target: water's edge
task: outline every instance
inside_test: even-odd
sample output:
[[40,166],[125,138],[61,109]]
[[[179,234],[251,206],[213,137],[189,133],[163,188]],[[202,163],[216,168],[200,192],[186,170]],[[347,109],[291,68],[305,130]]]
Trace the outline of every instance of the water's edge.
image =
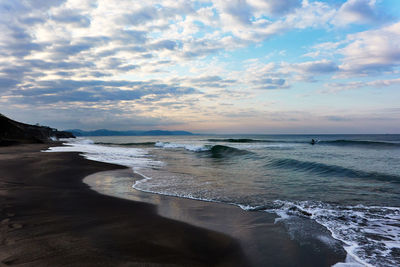
[[[293,244],[303,253],[310,253],[319,264],[323,264],[324,258],[337,258],[328,265],[340,266],[350,258],[344,250],[341,242],[332,238],[329,232],[321,225],[309,219],[300,218],[290,221],[279,220],[279,216],[270,212],[250,211],[236,204],[166,195],[136,189],[131,185],[147,178],[129,168],[126,169],[102,172],[90,175],[83,180],[92,190],[105,195],[136,201],[149,203],[157,206],[158,215],[171,219],[178,220],[196,226],[226,234],[238,240],[255,266],[260,266],[276,258],[278,263],[281,259],[277,258],[279,248],[285,250],[288,243]],[[297,229],[296,224],[305,222],[309,224],[309,228],[302,232]],[[280,240],[279,244],[273,243],[269,240]],[[287,255],[287,257],[296,260],[294,255]],[[317,232],[325,235],[313,235]],[[278,252],[271,253],[272,249]]]
[[[125,198],[130,191],[141,192],[142,197],[156,201],[155,205],[160,205],[160,199],[164,197],[189,201],[199,200],[217,205],[232,206],[250,214],[273,214],[272,224],[284,225],[290,236],[300,242],[313,239],[312,235],[320,234],[319,239],[332,244],[340,243],[341,247],[346,250],[348,256],[346,262],[336,266],[361,266],[394,266],[399,259],[396,253],[400,250],[397,222],[400,218],[400,208],[385,204],[372,205],[373,201],[353,203],[335,202],[320,193],[328,191],[346,194],[341,188],[360,193],[347,195],[352,199],[356,199],[363,191],[355,190],[367,182],[382,185],[381,190],[386,190],[382,181],[380,173],[356,170],[340,167],[339,174],[328,180],[324,180],[324,184],[315,189],[306,191],[307,185],[314,186],[322,181],[319,177],[328,174],[333,177],[332,165],[324,163],[312,163],[312,156],[320,155],[309,144],[302,148],[309,152],[310,162],[291,159],[281,160],[279,156],[275,158],[261,157],[250,151],[219,145],[206,145],[198,146],[196,142],[183,145],[179,143],[159,142],[152,142],[150,146],[143,147],[127,146],[97,144],[90,140],[78,140],[63,147],[51,148],[49,152],[57,152],[80,151],[81,155],[90,160],[118,164],[132,169],[122,185],[120,179],[112,185],[106,194]],[[208,173],[213,183],[199,177],[211,170],[202,168],[211,162],[213,170],[238,170],[239,165],[248,158],[263,162],[268,168],[257,171],[268,174],[266,181],[272,181],[272,187],[253,187],[249,190],[242,173],[227,181],[236,182],[236,191],[225,191],[231,184],[219,184],[219,177],[231,177],[229,172]],[[288,188],[294,192],[308,197],[298,200],[284,194],[275,194],[289,182]],[[282,180],[284,185],[274,192],[274,182],[275,176]],[[270,174],[269,169],[277,167],[283,172],[281,177],[275,173]],[[385,180],[395,184],[399,176],[392,176]],[[299,173],[303,180],[295,181],[293,174]],[[354,181],[365,177],[369,178],[362,184]],[[278,152],[268,144],[268,148],[275,156]],[[288,154],[285,147],[279,147],[279,151]],[[340,183],[341,174],[349,179]],[[258,183],[257,178],[248,181]],[[191,165],[190,160],[194,160],[196,164]],[[346,187],[347,183],[356,187]],[[98,183],[105,185],[104,180]],[[242,192],[235,195],[231,192]],[[305,233],[306,229],[313,234]],[[331,186],[327,190],[327,182]],[[295,166],[295,171],[289,168]],[[377,194],[372,190],[371,195]],[[307,192],[314,194],[310,197]],[[187,166],[194,167],[189,170]]]

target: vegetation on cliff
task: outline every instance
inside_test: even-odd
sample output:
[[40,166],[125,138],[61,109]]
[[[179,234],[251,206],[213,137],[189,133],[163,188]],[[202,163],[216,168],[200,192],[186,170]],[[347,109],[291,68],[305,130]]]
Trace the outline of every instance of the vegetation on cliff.
[[73,138],[75,137],[72,133],[58,130],[50,127],[37,125],[31,125],[15,121],[1,114],[0,115],[0,146],[9,145],[19,144],[24,143],[46,143],[54,141],[60,138]]

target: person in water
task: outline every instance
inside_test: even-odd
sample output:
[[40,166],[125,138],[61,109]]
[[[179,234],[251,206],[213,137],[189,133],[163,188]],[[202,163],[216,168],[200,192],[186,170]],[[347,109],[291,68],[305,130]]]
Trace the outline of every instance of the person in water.
[[313,139],[311,141],[312,146],[313,145],[317,142]]

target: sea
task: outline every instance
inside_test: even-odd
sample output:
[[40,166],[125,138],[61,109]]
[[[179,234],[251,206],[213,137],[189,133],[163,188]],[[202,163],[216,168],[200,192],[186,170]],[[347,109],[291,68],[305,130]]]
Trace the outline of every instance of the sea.
[[289,221],[293,218],[305,218],[301,222],[313,221],[325,227],[333,238],[340,241],[348,255],[352,266],[400,266],[400,135],[319,135],[196,135],[174,136],[126,136],[84,137],[64,140],[66,146],[52,148],[48,151],[78,151],[91,160],[118,164],[132,168],[143,179],[132,181],[131,187],[144,192],[235,205],[249,212],[264,212],[273,213],[278,216],[277,222]]

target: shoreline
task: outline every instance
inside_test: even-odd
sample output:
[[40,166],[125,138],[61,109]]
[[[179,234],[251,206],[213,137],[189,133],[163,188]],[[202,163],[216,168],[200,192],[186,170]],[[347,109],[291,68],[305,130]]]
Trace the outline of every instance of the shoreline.
[[136,264],[191,266],[249,266],[248,261],[244,255],[238,242],[233,238],[224,234],[201,228],[182,222],[165,218],[157,214],[155,206],[144,202],[136,202],[103,195],[89,188],[82,180],[87,176],[98,172],[125,169],[123,166],[98,162],[85,159],[76,152],[45,153],[39,152],[52,145],[35,144],[0,147],[0,217],[0,262],[6,265],[23,264],[27,266],[94,265],[99,266],[138,265]]
[[[149,203],[156,206],[159,215],[167,218],[184,222],[195,226],[222,233],[235,238],[241,246],[245,255],[251,266],[331,266],[337,263],[343,263],[346,259],[346,254],[340,242],[332,238],[330,232],[321,225],[313,221],[301,218],[301,222],[309,225],[302,233],[289,225],[274,222],[279,217],[268,212],[246,211],[233,204],[215,202],[165,195],[137,190],[131,186],[136,182],[146,178],[131,169],[126,169],[101,172],[86,176],[83,182],[99,193],[128,200]],[[328,236],[314,236],[315,232],[323,232]]]

